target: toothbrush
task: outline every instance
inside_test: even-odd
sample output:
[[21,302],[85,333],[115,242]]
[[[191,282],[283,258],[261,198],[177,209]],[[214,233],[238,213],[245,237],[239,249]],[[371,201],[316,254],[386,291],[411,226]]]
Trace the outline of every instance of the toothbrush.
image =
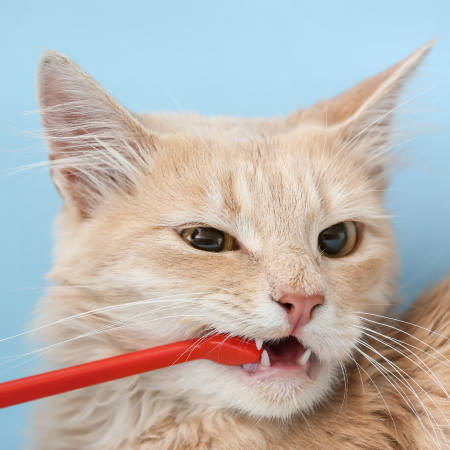
[[205,359],[224,365],[240,365],[257,362],[263,351],[257,349],[255,342],[236,337],[217,334],[205,340],[201,338],[182,341],[83,364],[6,382],[0,384],[0,408],[6,407],[98,384],[194,360]]

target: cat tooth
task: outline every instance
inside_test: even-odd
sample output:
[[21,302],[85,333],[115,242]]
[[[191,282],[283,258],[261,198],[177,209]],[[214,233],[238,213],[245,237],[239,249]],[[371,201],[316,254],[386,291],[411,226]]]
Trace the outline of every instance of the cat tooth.
[[256,346],[258,350],[261,350],[263,344],[263,340],[259,338],[256,338],[255,340]]
[[269,356],[266,350],[263,350],[261,357],[261,366],[264,367],[271,367],[270,360]]
[[311,349],[307,349],[297,360],[297,364],[301,366],[304,366],[308,361],[311,355]]

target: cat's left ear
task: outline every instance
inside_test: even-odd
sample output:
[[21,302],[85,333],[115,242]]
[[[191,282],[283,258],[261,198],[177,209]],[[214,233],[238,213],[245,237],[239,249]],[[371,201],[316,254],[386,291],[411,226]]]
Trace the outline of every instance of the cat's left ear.
[[100,204],[108,201],[115,192],[129,192],[134,188],[137,177],[148,167],[146,163],[151,156],[154,144],[154,138],[128,110],[121,105],[91,77],[65,56],[54,51],[47,51],[41,58],[38,68],[37,85],[37,97],[43,128],[49,151],[50,171],[54,183],[67,204],[76,207],[83,217],[91,216]]
[[302,111],[298,111],[287,118],[288,123],[294,126],[301,123],[312,123],[328,127],[329,132],[334,131],[344,137],[347,142],[347,151],[354,151],[357,147],[360,157],[367,162],[375,161],[370,167],[373,175],[379,177],[382,185],[386,185],[385,176],[380,157],[389,147],[393,114],[398,104],[398,97],[405,83],[433,46],[436,40],[433,40],[424,45],[409,56],[393,66],[374,76],[363,81],[352,88],[332,99],[318,102],[314,105]]

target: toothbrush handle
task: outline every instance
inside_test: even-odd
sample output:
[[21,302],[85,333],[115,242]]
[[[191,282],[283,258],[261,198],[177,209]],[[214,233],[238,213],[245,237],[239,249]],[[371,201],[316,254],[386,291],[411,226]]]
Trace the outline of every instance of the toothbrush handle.
[[215,335],[205,340],[199,339],[192,339],[143,350],[40,374],[6,382],[0,384],[0,408],[6,407],[70,391],[170,366],[198,359],[207,359],[225,365],[240,365],[258,361],[262,351],[257,350],[254,341],[249,341],[239,338],[230,338],[226,335]]

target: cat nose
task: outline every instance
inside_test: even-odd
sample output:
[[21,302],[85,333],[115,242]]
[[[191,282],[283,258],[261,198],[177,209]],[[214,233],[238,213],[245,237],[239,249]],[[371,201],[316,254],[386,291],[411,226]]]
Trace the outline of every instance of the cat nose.
[[288,319],[292,329],[291,334],[294,334],[299,327],[305,325],[311,321],[313,308],[323,304],[325,300],[323,295],[318,294],[309,296],[308,295],[288,294],[284,294],[278,301],[285,309],[288,315]]

